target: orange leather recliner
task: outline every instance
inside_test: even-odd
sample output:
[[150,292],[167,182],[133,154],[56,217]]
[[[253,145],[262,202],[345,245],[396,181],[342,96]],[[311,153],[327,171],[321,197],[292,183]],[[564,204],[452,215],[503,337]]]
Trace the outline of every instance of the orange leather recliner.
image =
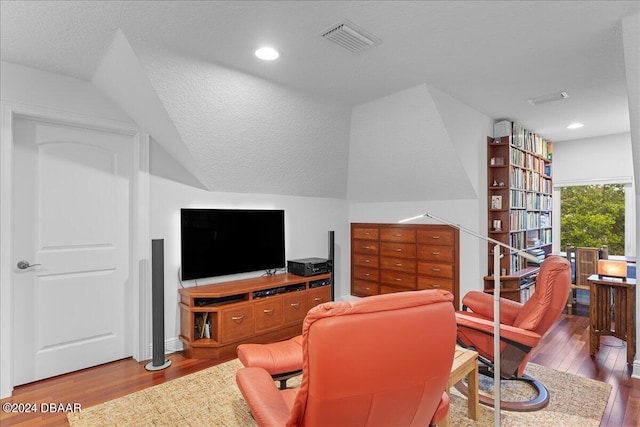
[[[501,343],[500,374],[502,378],[528,381],[537,391],[537,397],[528,402],[501,402],[501,409],[517,411],[528,411],[540,409],[549,403],[549,394],[544,385],[524,373],[531,349],[537,346],[543,336],[559,317],[565,307],[571,284],[571,265],[565,258],[557,256],[549,256],[542,264],[536,280],[535,291],[524,304],[502,298],[500,300],[500,337]],[[493,376],[494,346],[494,315],[493,310],[494,300],[492,295],[477,291],[473,291],[466,294],[463,300],[463,311],[456,313],[458,328],[458,342],[465,347],[475,349],[479,354],[479,359],[485,366],[480,367],[480,374]],[[481,403],[493,405],[494,401],[481,397]]]
[[236,380],[258,426],[423,426],[437,423],[447,415],[449,400],[445,390],[453,360],[456,335],[455,314],[450,293],[438,290],[429,290],[380,295],[353,301],[331,302],[320,305],[309,311],[303,324],[302,344],[303,370],[301,387],[293,389],[278,389],[268,371],[260,367],[245,367],[237,371]]

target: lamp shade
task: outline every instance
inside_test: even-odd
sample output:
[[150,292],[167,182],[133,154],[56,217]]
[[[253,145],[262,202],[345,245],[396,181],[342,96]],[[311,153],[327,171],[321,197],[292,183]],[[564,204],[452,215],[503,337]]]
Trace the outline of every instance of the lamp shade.
[[598,275],[611,277],[626,278],[627,272],[627,264],[625,261],[607,260],[598,260]]

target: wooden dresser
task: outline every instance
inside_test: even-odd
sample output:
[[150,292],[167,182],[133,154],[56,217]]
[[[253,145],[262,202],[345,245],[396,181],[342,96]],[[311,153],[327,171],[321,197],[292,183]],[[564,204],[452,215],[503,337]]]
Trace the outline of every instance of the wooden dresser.
[[351,223],[351,294],[362,297],[394,292],[429,289],[444,289],[454,293],[454,307],[459,307],[459,230],[445,225],[409,224]]

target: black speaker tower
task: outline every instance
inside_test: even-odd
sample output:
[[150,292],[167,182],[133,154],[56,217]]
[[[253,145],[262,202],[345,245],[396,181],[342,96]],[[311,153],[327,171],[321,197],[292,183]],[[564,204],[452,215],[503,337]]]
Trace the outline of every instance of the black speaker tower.
[[331,291],[331,301],[335,300],[334,290],[335,288],[334,271],[334,267],[335,261],[334,263],[335,253],[335,233],[332,229],[328,232],[329,246],[328,261],[330,273]]
[[151,258],[152,270],[152,347],[153,358],[144,368],[150,371],[153,371],[165,369],[171,365],[171,361],[165,358],[164,337],[164,239],[154,239],[152,242],[152,254]]

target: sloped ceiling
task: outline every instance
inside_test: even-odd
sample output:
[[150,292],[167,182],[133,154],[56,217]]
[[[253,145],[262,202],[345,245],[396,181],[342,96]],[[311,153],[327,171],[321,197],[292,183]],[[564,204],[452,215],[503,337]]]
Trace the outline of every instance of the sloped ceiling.
[[266,80],[178,53],[149,49],[140,49],[140,58],[157,93],[197,162],[210,189],[214,191],[239,192],[253,192],[307,196],[344,198],[346,194],[346,171],[351,108],[343,104],[288,89]]
[[349,159],[349,185],[348,196],[350,200],[362,202],[472,199],[478,197],[457,153],[436,105],[426,85],[420,85],[354,108]]
[[[639,13],[639,2],[611,1],[540,2],[464,1],[339,1],[147,1],[48,1],[1,1],[0,39],[2,60],[83,79],[92,80],[145,128],[159,144],[206,188],[217,191],[257,192],[326,197],[375,197],[363,184],[361,194],[347,184],[358,180],[347,165],[359,166],[349,158],[351,109],[420,85],[436,88],[492,119],[510,118],[556,141],[630,131],[630,121],[628,95],[637,105],[637,87],[626,85],[623,38],[622,18]],[[384,43],[359,55],[351,55],[321,39],[321,31],[346,18],[376,34]],[[404,182],[433,181],[442,175],[425,177],[425,170],[440,170],[432,154],[443,147],[427,149],[414,139],[408,143],[424,160],[390,158],[394,172],[382,171],[392,179],[395,173],[405,174]],[[442,123],[427,127],[455,154],[456,132],[436,112],[428,118]],[[114,34],[120,34],[132,50],[121,66],[131,65],[134,72],[108,73],[104,69],[117,70],[118,60],[108,65],[110,55],[125,53],[114,44]],[[259,44],[274,43],[283,51],[281,61],[267,64],[257,61],[251,54]],[[525,99],[566,89],[571,96],[566,102],[533,107]],[[476,185],[467,158],[458,158],[457,168],[465,169],[469,183],[460,183],[462,197]],[[441,197],[434,188],[407,187],[405,198]],[[569,133],[565,124],[578,119],[589,122],[582,130]],[[637,39],[624,45],[624,49],[637,49]],[[440,153],[448,161],[455,161],[453,153]],[[421,109],[437,98],[426,96]],[[415,126],[415,131],[424,136],[427,128]],[[405,160],[410,167],[396,169]],[[362,146],[355,150],[369,155]]]
[[164,106],[158,97],[136,55],[122,31],[118,30],[114,35],[112,43],[102,59],[92,79],[93,83],[101,89],[106,96],[119,106],[148,133],[185,169],[196,179],[196,185],[205,188],[209,187],[191,153],[178,133]]
[[168,153],[205,188],[212,191],[262,193],[344,198],[346,194],[346,168],[351,107],[291,90],[257,77],[199,60],[191,56],[147,46],[130,44],[122,30],[118,30],[92,80],[114,102],[126,111]]
[[475,191],[430,93],[423,85],[355,107],[352,121],[352,108],[338,102],[294,91],[263,79],[175,52],[139,45],[134,48],[119,29],[93,79],[94,83],[138,122],[166,152],[211,191],[282,194],[300,196],[347,198],[354,201],[450,200],[476,198]]

